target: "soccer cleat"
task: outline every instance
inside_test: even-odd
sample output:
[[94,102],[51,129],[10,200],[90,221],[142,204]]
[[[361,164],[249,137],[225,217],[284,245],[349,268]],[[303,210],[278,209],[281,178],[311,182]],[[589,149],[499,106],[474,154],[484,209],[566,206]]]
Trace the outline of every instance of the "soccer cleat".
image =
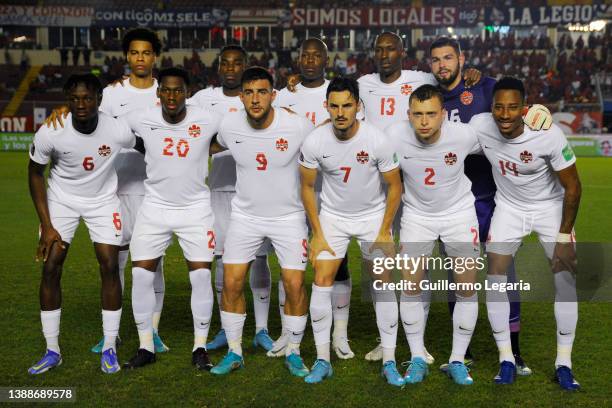
[[167,352],[171,349],[167,346],[165,344],[160,337],[157,331],[155,329],[153,332],[153,341],[156,354],[157,353],[162,353]]
[[[473,359],[469,358],[466,356],[464,359],[464,365],[470,369],[473,364]],[[448,373],[449,365],[449,363],[444,363],[439,366],[440,371],[441,371],[444,373]]]
[[576,381],[570,368],[566,366],[559,366],[556,370],[555,380],[558,382],[562,389],[570,391],[575,391],[580,389],[580,384]]
[[62,364],[62,360],[61,355],[51,350],[46,350],[46,352],[42,359],[28,369],[29,374],[35,375],[44,373],[45,372]]
[[[103,349],[104,343],[104,336],[99,342],[90,349],[90,351],[97,354],[101,354]],[[121,338],[119,337],[117,337],[116,341],[116,345],[119,346],[122,344]]]
[[377,339],[378,342],[377,346],[365,355],[365,360],[370,361],[378,361],[382,360],[382,347],[380,343],[380,339]]
[[333,349],[339,359],[349,359],[354,358],[355,354],[351,349],[348,343],[348,339],[341,337],[337,337],[339,338],[334,338],[332,343]]
[[526,365],[524,361],[520,355],[515,354],[514,357],[515,357],[516,373],[517,375],[524,376],[528,376],[532,374],[532,370]]
[[472,385],[474,381],[469,372],[469,368],[465,365],[467,364],[457,361],[453,361],[452,363],[448,364],[448,368],[447,373],[449,377],[453,379],[456,384],[463,385]]
[[284,331],[279,338],[274,342],[272,348],[265,354],[269,357],[284,357],[286,353],[284,353],[289,341],[289,337]]
[[435,358],[424,348],[425,358],[425,360],[428,365],[432,365],[435,361]]
[[214,340],[206,344],[206,349],[209,350],[216,350],[225,347],[227,347],[227,339],[225,333],[226,332],[222,329],[215,335]]
[[509,361],[501,361],[500,368],[498,374],[494,378],[494,382],[498,384],[510,384],[514,383],[516,373],[516,369],[515,364]]
[[213,365],[210,360],[206,348],[200,347],[192,352],[192,364],[199,370],[209,371],[212,369]]
[[417,357],[412,359],[409,363],[408,368],[404,376],[404,382],[407,384],[414,384],[422,382],[428,373],[428,367],[427,363],[422,357]]
[[260,345],[266,352],[272,350],[274,343],[272,339],[269,335],[267,329],[262,329],[257,333],[253,339],[253,345],[256,349]]
[[389,360],[383,364],[381,375],[385,378],[388,384],[395,386],[401,387],[405,385],[404,379],[399,373],[397,369],[396,362]]
[[244,368],[244,362],[243,357],[229,350],[228,352],[221,362],[211,368],[210,373],[218,375],[224,375],[228,374],[233,371],[239,369]]
[[286,357],[285,361],[285,365],[289,370],[292,375],[299,377],[306,377],[309,373],[308,368],[304,365],[303,360],[299,354],[292,353]]
[[322,359],[317,359],[314,364],[310,372],[310,374],[305,377],[304,380],[307,383],[313,384],[322,382],[325,378],[329,378],[333,375],[333,371],[332,367],[330,363]]
[[104,373],[111,374],[117,373],[121,368],[115,351],[113,348],[109,348],[102,353],[101,360],[101,369]]
[[139,348],[135,356],[131,358],[128,362],[123,365],[123,369],[134,369],[141,368],[145,366],[156,362],[156,358],[155,353],[149,351],[145,349]]

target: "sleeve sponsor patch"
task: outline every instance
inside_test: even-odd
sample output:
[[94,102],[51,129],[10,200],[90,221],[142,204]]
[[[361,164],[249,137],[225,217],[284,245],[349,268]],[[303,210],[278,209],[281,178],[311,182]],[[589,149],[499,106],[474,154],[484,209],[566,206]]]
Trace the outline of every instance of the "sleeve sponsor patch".
[[563,148],[562,153],[563,156],[566,161],[570,161],[573,157],[574,159],[574,153],[570,145],[569,144],[565,144],[567,145]]

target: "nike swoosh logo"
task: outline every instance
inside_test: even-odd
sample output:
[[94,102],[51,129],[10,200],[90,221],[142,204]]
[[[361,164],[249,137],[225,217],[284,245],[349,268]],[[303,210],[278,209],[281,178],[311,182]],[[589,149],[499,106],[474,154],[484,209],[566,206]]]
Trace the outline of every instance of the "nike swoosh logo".
[[104,361],[105,366],[107,369],[111,369],[114,367],[110,365],[109,365],[107,361]]
[[43,368],[47,365],[48,361],[44,361],[43,363],[37,366],[35,366],[31,367],[35,370],[39,370]]
[[286,106],[291,107],[296,105],[296,103],[292,104],[289,104]]
[[126,106],[129,104],[127,103],[123,103],[125,104],[120,104],[121,107]]
[[500,330],[502,331],[493,331],[493,334],[499,334],[504,332],[504,330]]
[[486,145],[484,145],[484,148],[490,149],[490,147]]
[[469,331],[473,331],[471,329],[467,329],[462,327],[463,326],[459,326],[459,330]]
[[323,155],[322,157],[325,159],[333,156],[331,155]]
[[323,317],[317,320],[314,320],[313,318],[313,323],[316,323],[323,320],[325,317]]
[[214,106],[218,104],[218,102],[215,102],[210,104],[212,106]]
[[396,323],[390,326],[390,328],[393,328],[397,326],[398,325],[397,321]]
[[158,128],[151,127],[151,129],[150,127],[151,131],[154,131],[158,129]]
[[335,308],[339,309],[343,309],[349,306],[348,305],[347,303],[346,305],[342,306],[338,306]]
[[201,322],[200,321],[200,326],[203,327],[205,327],[209,325],[209,323]]
[[415,324],[418,322],[410,323],[403,321],[403,324],[407,326],[410,326]]
[[70,154],[70,152],[63,152],[63,154]]
[[350,353],[346,352],[345,352],[339,348],[337,348],[336,351],[337,351],[341,354],[343,355],[347,355]]
[[569,335],[573,333],[571,332],[566,332],[566,333],[559,331],[559,334],[563,336]]
[[269,298],[269,295],[267,296],[260,297],[260,300],[265,300]]
[[307,263],[307,260],[302,260],[303,265],[304,264]]
[[405,156],[403,156],[405,160],[406,159],[411,159],[409,157]]
[[236,140],[235,142],[236,144],[243,143],[243,141],[240,141]]
[[115,234],[115,237],[119,237],[122,235],[120,234]]
[[302,334],[302,333],[291,332],[294,336],[298,336]]

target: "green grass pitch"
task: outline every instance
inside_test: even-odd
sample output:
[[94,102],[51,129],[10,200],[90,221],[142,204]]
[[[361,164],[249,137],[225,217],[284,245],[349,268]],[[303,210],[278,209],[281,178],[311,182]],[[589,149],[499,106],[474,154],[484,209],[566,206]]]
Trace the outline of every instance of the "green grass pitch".
[[[575,375],[584,388],[578,393],[563,392],[552,381],[555,346],[555,332],[552,303],[524,303],[522,311],[522,353],[534,373],[531,377],[520,377],[514,386],[495,386],[491,381],[497,370],[497,355],[484,305],[480,307],[479,321],[472,345],[476,360],[472,373],[476,383],[471,387],[458,387],[438,371],[437,366],[449,357],[451,338],[451,329],[446,303],[433,303],[428,325],[426,343],[436,362],[424,384],[397,389],[386,384],[379,375],[380,364],[366,362],[363,357],[375,344],[377,333],[372,304],[361,300],[357,246],[351,246],[354,289],[348,335],[357,358],[346,361],[333,359],[335,377],[314,387],[288,374],[281,359],[268,359],[262,351],[253,349],[250,342],[254,331],[252,313],[247,318],[244,339],[246,369],[223,378],[197,371],[191,367],[192,325],[189,302],[190,290],[186,267],[177,245],[170,247],[166,260],[166,296],[159,332],[172,351],[159,356],[157,364],[138,371],[106,375],[99,370],[99,357],[88,350],[101,336],[99,277],[92,247],[85,228],[80,225],[63,272],[63,309],[60,341],[65,362],[62,366],[36,378],[27,374],[27,368],[41,356],[44,350],[44,340],[40,330],[38,292],[41,265],[34,262],[38,224],[27,188],[27,153],[5,153],[0,156],[2,255],[0,262],[1,327],[0,387],[76,387],[78,406],[326,406],[367,407],[417,406],[490,407],[513,406],[610,406],[612,304],[585,302],[579,305],[580,316],[573,357]],[[578,164],[583,186],[583,197],[576,230],[580,241],[609,242],[612,223],[609,211],[612,207],[612,160],[580,158]],[[131,280],[127,270],[127,287],[121,331],[124,344],[118,350],[121,361],[127,360],[137,348],[137,337],[129,299]],[[276,293],[278,266],[273,259],[273,286],[269,328],[274,338],[280,331]],[[302,346],[302,353],[308,366],[314,361],[315,352],[310,324]],[[407,344],[401,328],[398,335],[398,362],[409,358]],[[220,324],[216,305],[210,336],[215,334]],[[213,361],[219,361],[224,352],[212,352]],[[308,289],[313,276],[310,270],[306,280]]]

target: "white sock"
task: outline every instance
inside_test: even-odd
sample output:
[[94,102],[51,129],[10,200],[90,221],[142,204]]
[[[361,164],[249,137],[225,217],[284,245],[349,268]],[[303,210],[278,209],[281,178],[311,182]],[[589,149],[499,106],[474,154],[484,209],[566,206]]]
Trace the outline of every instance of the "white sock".
[[349,316],[351,291],[352,289],[352,282],[350,278],[343,281],[334,281],[331,298],[333,313],[333,339],[340,338],[348,339],[348,334],[347,332]]
[[286,296],[284,288],[284,285],[281,277],[278,282],[278,292],[279,308],[279,312],[281,319],[281,323],[282,335],[286,334],[284,306],[286,300]]
[[461,297],[456,294],[456,301],[453,313],[453,334],[452,351],[449,359],[449,363],[456,361],[463,362],[465,358],[465,354],[473,335],[478,315],[478,298],[476,293],[469,297]]
[[61,308],[51,311],[41,311],[40,316],[41,314],[42,331],[45,338],[47,344],[46,348],[59,354],[60,354],[60,350],[58,340],[59,338],[60,326]]
[[154,311],[152,317],[152,325],[155,332],[158,332],[159,327],[159,323],[163,306],[164,299],[165,293],[165,280],[164,276],[163,267],[164,257],[162,256],[159,261],[155,274],[153,283],[155,296],[155,306]]
[[402,320],[403,326],[412,356],[412,359],[419,357],[425,360],[424,333],[424,310],[420,294],[410,296],[402,292],[400,299],[400,315]]
[[134,318],[136,323],[140,341],[140,348],[145,349],[154,353],[153,337],[152,316],[155,305],[155,296],[153,284],[155,273],[139,267],[132,267],[132,305]]
[[200,347],[205,348],[207,340],[214,301],[214,297],[211,282],[211,270],[201,268],[189,272],[189,276],[192,288],[191,299],[191,306],[194,328],[194,344],[193,351]]
[[271,274],[268,263],[267,256],[257,256],[251,265],[250,272],[250,284],[253,297],[255,321],[256,328],[255,333],[257,333],[262,330],[267,330],[269,310],[271,286]]
[[122,293],[123,295],[125,283],[125,268],[126,268],[129,255],[129,249],[127,250],[120,250],[118,253],[118,264],[120,281],[121,283]]
[[332,295],[333,287],[321,287],[313,284],[310,305],[310,312],[315,344],[317,349],[317,358],[330,361],[330,339],[332,323]]
[[[488,317],[499,352],[499,362],[508,361],[515,363],[511,345],[509,321],[510,309],[507,292],[490,289],[486,293],[486,300]],[[492,284],[503,284],[507,282],[507,277],[504,275],[487,275],[488,286],[492,288]]]
[[578,307],[576,291],[576,282],[574,276],[568,271],[562,271],[554,274],[554,279],[556,292],[554,310],[557,328],[557,354],[555,364],[557,367],[563,365],[572,368],[571,356],[577,323],[578,317]]
[[223,279],[224,267],[221,256],[216,256],[215,283],[215,291],[220,314],[222,310],[222,299]]
[[288,356],[292,353],[299,355],[300,353],[300,346],[306,327],[308,314],[304,315],[300,316],[285,315],[285,319],[286,327],[289,337],[289,341],[286,350],[286,356]]
[[116,349],[116,339],[118,335],[119,331],[122,311],[122,309],[112,311],[108,310],[102,310],[102,316],[104,339],[104,344],[102,350],[103,352],[110,348],[117,350]]
[[[421,299],[424,311],[424,319],[423,317],[424,323],[423,322],[424,327],[424,332],[426,327],[430,310],[431,300],[432,295],[431,290],[427,289],[421,291]],[[429,273],[428,269],[425,272],[425,279],[430,280]]]
[[229,350],[242,357],[242,349],[241,345],[244,323],[246,319],[246,314],[233,313],[229,312],[221,311],[221,322],[227,338]]
[[[383,363],[390,360],[395,361],[394,353],[396,346],[398,323],[398,306],[397,301],[383,300],[377,296],[377,299],[375,305],[377,326],[378,326],[381,342],[381,346],[383,349]],[[395,294],[390,293],[389,296],[395,298]]]

